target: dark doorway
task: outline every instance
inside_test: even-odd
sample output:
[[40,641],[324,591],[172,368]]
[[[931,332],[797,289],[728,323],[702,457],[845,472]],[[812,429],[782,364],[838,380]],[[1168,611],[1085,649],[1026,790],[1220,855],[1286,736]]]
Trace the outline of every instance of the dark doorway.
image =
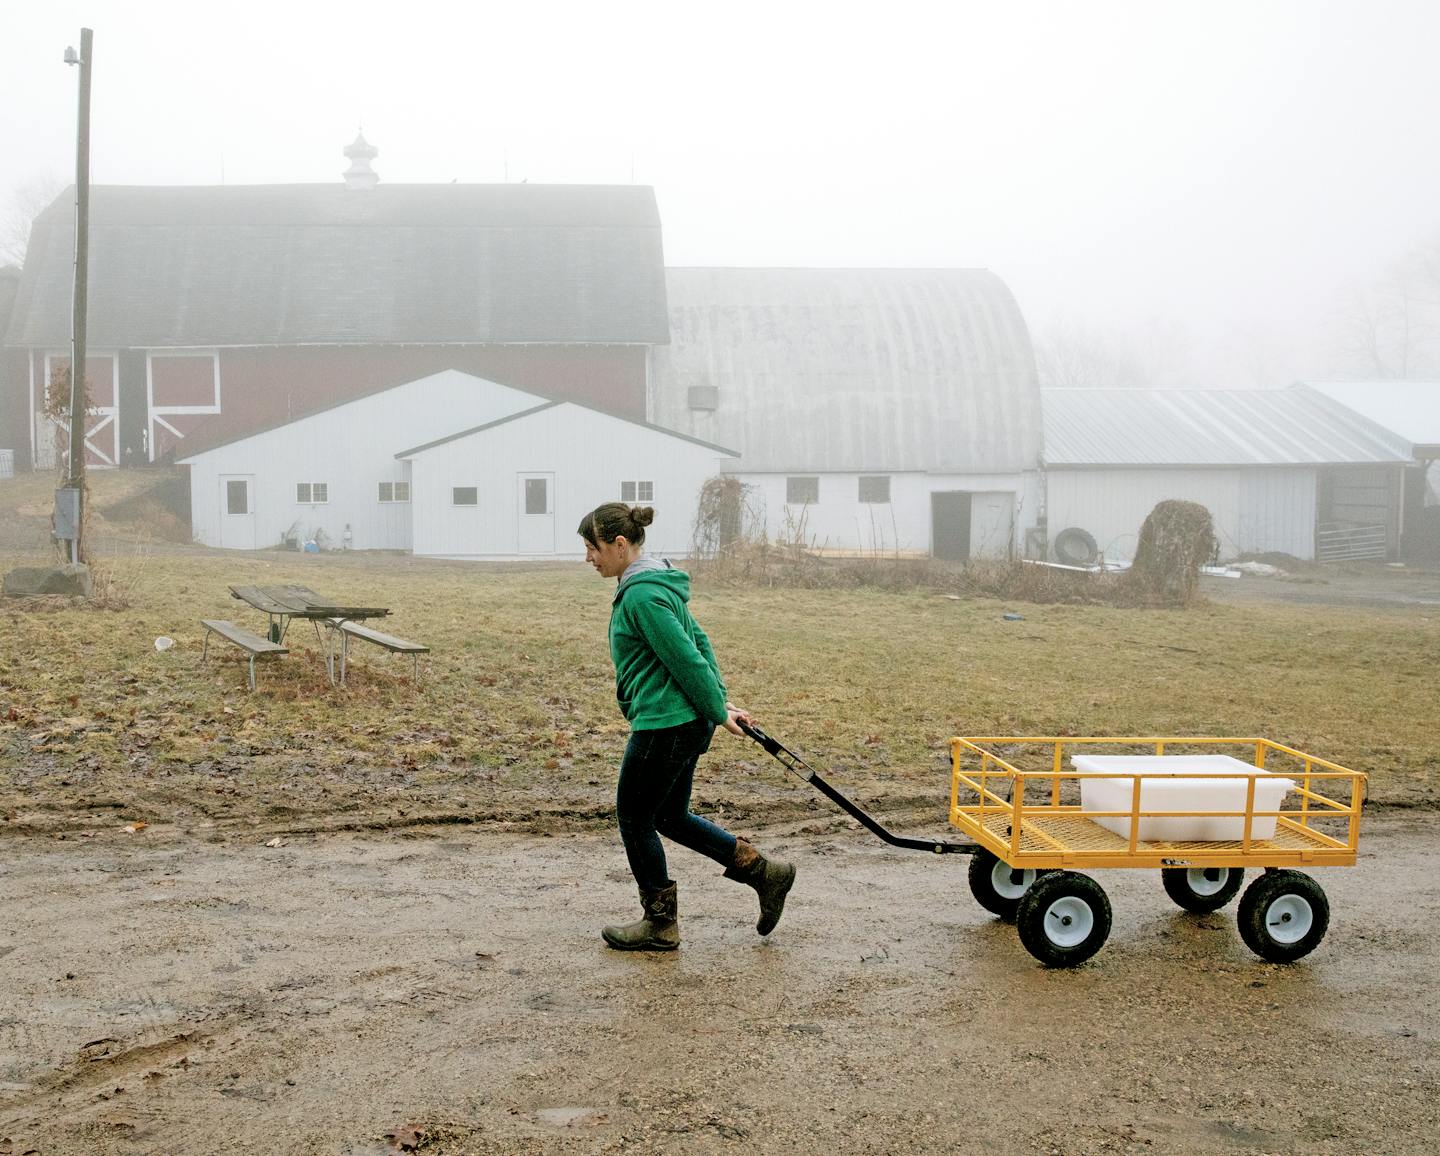
[[932,509],[932,555],[938,559],[967,561],[970,553],[971,523],[971,492],[935,492],[931,493]]

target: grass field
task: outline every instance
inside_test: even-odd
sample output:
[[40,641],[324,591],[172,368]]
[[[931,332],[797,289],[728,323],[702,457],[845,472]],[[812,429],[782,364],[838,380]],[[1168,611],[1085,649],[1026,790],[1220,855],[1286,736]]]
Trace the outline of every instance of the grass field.
[[[55,600],[0,599],[0,815],[11,830],[62,830],[133,821],[288,828],[345,823],[403,824],[441,818],[554,828],[607,821],[613,772],[627,730],[615,707],[605,631],[612,587],[581,563],[507,566],[436,562],[395,555],[220,552],[147,541],[99,522],[94,553],[111,610]],[[701,583],[692,605],[715,644],[733,698],[860,800],[940,824],[948,788],[946,738],[953,734],[1223,734],[1268,736],[1370,773],[1372,801],[1432,806],[1440,797],[1435,654],[1440,651],[1440,621],[1423,608],[1352,610],[1253,603],[1168,611],[962,599],[932,588],[799,590]],[[297,623],[290,635],[291,655],[259,666],[259,691],[248,693],[239,650],[215,645],[202,667],[200,618],[224,617],[259,630],[264,619],[228,595],[227,584],[301,582],[337,598],[391,606],[383,628],[434,648],[415,686],[408,662],[367,646],[353,648],[348,687],[331,688],[315,632]],[[697,803],[741,823],[832,814],[828,805],[750,744],[720,734],[703,770]],[[51,560],[39,547],[53,479],[31,476],[0,482],[0,570]],[[96,477],[96,508],[142,482],[114,474]],[[177,645],[158,653],[153,641],[163,634]]]

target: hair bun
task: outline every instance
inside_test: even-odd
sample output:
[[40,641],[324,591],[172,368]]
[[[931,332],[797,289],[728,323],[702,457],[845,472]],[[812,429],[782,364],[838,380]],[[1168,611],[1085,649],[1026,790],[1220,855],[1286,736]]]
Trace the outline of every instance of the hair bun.
[[631,508],[630,514],[632,519],[637,526],[644,527],[650,525],[654,519],[654,511],[652,507],[646,506],[637,506]]

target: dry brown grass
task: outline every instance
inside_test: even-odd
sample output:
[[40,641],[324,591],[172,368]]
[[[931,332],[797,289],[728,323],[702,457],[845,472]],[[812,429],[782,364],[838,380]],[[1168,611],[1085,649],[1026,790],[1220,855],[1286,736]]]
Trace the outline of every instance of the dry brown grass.
[[[125,604],[103,614],[57,601],[0,600],[0,813],[13,827],[88,824],[107,814],[158,821],[304,824],[336,821],[403,823],[438,817],[552,825],[605,821],[625,724],[616,711],[605,635],[610,589],[583,565],[463,565],[389,555],[222,552],[112,539],[102,564]],[[1433,724],[1439,621],[1416,609],[1355,611],[1264,604],[1135,611],[1075,598],[1021,603],[1018,583],[1068,581],[1024,566],[906,586],[856,583],[806,587],[728,583],[704,569],[697,578],[693,608],[714,641],[733,697],[867,805],[910,808],[909,824],[942,825],[948,784],[945,741],[950,734],[1264,734],[1373,774],[1372,800],[1434,804],[1440,741]],[[287,657],[260,666],[258,693],[247,693],[239,652],[223,645],[202,667],[200,618],[221,617],[260,627],[261,617],[228,596],[227,583],[300,581],[341,599],[374,600],[394,608],[385,628],[434,647],[419,686],[410,684],[408,664],[367,646],[356,651],[348,688],[331,688],[313,630],[296,624]],[[699,802],[732,818],[828,816],[831,808],[749,744],[720,735],[705,768]],[[39,554],[4,546],[27,535],[0,531],[0,569],[40,560]],[[0,482],[0,510],[14,510],[19,487]],[[178,644],[161,654],[153,644],[162,634]]]

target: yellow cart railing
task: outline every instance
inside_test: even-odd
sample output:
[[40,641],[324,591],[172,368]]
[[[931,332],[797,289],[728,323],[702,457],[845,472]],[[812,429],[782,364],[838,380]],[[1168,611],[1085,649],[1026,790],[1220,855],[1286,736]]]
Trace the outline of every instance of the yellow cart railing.
[[[952,759],[950,822],[995,856],[1016,869],[1131,867],[1257,867],[1346,866],[1355,864],[1367,776],[1326,760],[1264,738],[1051,736],[1047,737],[955,737],[950,740]],[[1065,754],[1099,749],[1109,753],[1164,755],[1178,751],[1235,754],[1238,749],[1256,771],[1206,774],[1205,778],[1247,780],[1243,810],[1158,810],[1142,806],[1142,781],[1181,777],[1163,772],[1104,773],[1066,769]],[[1241,838],[1225,840],[1141,840],[1141,818],[1232,818],[1240,821]],[[1130,780],[1129,810],[1083,810],[1065,786],[1086,779]],[[1267,771],[1293,779],[1292,806],[1274,810],[1255,809],[1256,780]],[[1128,837],[1103,827],[1096,818],[1128,819]],[[1255,819],[1274,819],[1273,837],[1253,838]]]

